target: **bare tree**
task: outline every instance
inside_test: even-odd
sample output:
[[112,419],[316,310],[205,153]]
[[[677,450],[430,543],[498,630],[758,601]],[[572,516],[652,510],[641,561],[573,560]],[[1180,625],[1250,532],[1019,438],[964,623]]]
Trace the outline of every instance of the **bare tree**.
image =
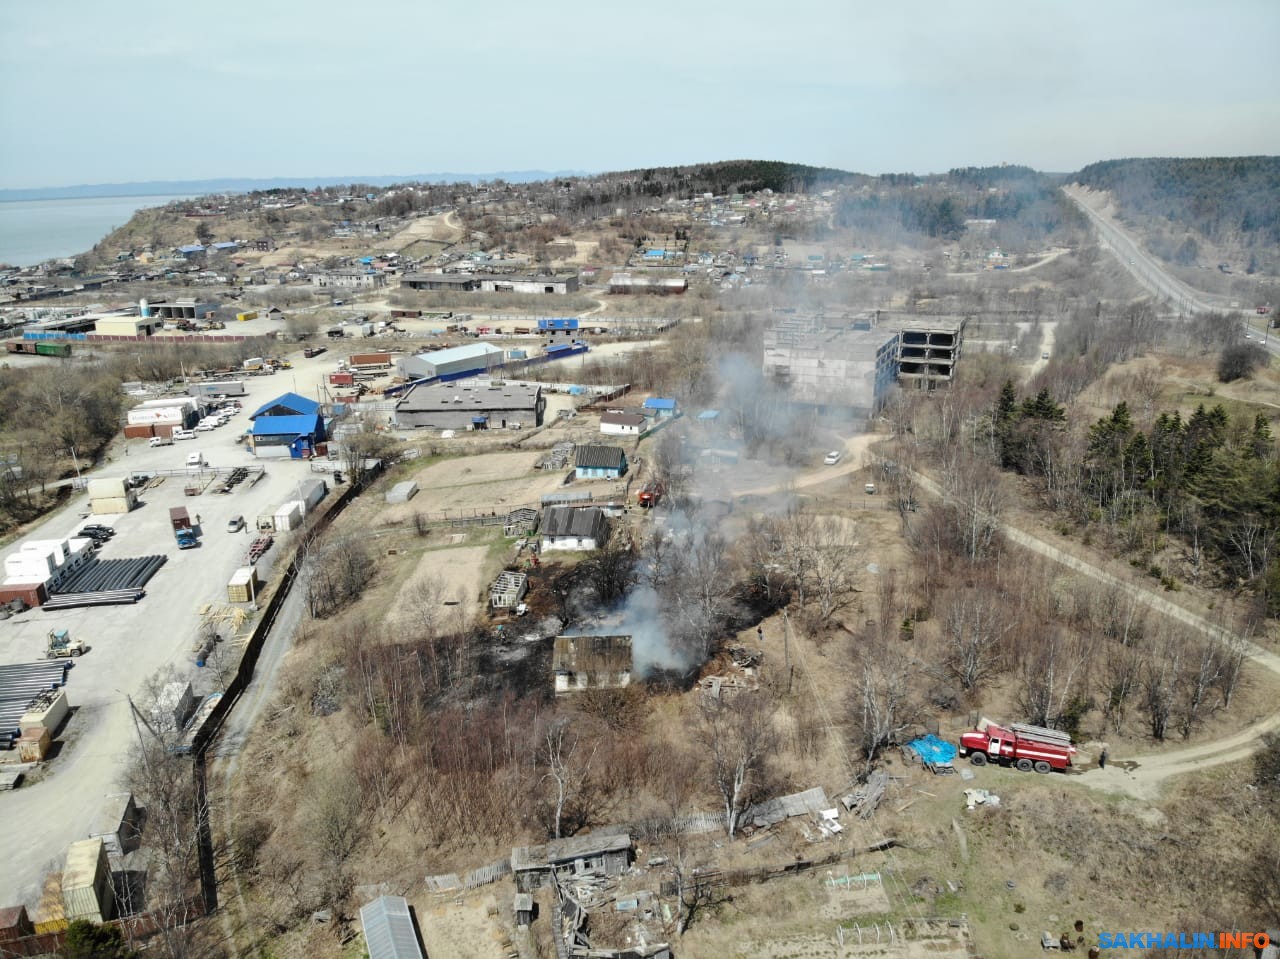
[[560,717],[546,724],[539,735],[538,760],[545,770],[541,781],[551,784],[549,830],[556,840],[562,837],[566,815],[577,829],[586,817],[582,801],[586,793],[593,759],[596,751],[594,746],[588,750],[580,738],[575,734],[567,717]]
[[736,835],[739,818],[759,790],[763,768],[776,740],[773,724],[774,707],[761,693],[740,695],[732,699],[703,698],[699,705],[700,717],[697,739],[707,752],[714,786],[721,797],[725,813],[727,834],[731,839]]
[[855,653],[852,694],[849,712],[852,741],[868,764],[886,747],[895,742],[898,736],[913,720],[909,689],[910,664],[907,657],[899,650],[901,643],[890,644],[867,636]]
[[1003,641],[1013,627],[1001,606],[1000,597],[991,590],[967,589],[951,599],[942,616],[947,669],[966,691],[974,689],[1003,666]]

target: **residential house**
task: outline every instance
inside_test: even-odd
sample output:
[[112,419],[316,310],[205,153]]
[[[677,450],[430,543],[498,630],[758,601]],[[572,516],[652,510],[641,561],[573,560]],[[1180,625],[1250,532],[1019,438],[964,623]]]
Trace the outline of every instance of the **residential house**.
[[652,397],[644,400],[643,407],[647,415],[651,415],[660,420],[674,418],[677,414],[677,400],[669,398]]
[[632,666],[632,637],[628,635],[562,635],[555,638],[553,650],[553,664],[554,686],[557,695],[595,689],[615,689],[630,685]]
[[512,848],[511,865],[517,889],[521,892],[531,893],[541,886],[552,882],[555,874],[573,875],[596,872],[609,876],[620,876],[630,865],[632,858],[632,841],[627,831],[615,827],[607,827],[586,834],[550,841],[543,845]]
[[605,434],[639,437],[645,430],[647,422],[646,418],[643,414],[610,410],[601,414],[600,431]]
[[626,453],[621,447],[589,444],[575,448],[575,479],[618,479],[625,475],[628,467]]
[[597,507],[581,507],[559,506],[546,509],[542,520],[540,534],[542,551],[563,550],[588,551],[597,549],[605,545],[608,539],[610,523],[603,510]]

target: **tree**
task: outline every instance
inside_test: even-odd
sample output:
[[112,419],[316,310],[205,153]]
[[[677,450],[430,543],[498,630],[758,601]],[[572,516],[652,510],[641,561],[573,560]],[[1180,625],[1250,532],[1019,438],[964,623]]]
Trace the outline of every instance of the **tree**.
[[736,835],[740,816],[759,792],[765,760],[777,741],[773,725],[774,706],[760,693],[743,693],[731,699],[715,699],[704,696],[699,705],[699,722],[696,737],[708,754],[713,785],[722,799],[727,834],[731,839]]
[[913,720],[909,692],[910,665],[906,656],[882,639],[867,634],[855,656],[852,694],[849,706],[849,715],[852,741],[868,764],[886,747],[893,744],[899,735]]
[[1251,376],[1257,369],[1264,368],[1269,364],[1269,354],[1261,345],[1251,342],[1244,342],[1224,347],[1219,357],[1217,375],[1220,382],[1226,383]]
[[1003,641],[1013,628],[1013,623],[1004,615],[999,596],[991,589],[969,589],[952,598],[942,615],[947,669],[966,691],[974,689],[1003,666]]
[[66,931],[63,944],[57,954],[62,959],[134,959],[140,954],[126,946],[121,929],[112,926],[98,925],[86,920],[78,919],[71,922]]
[[575,734],[567,717],[561,717],[546,724],[539,737],[537,754],[539,761],[545,770],[541,780],[550,784],[549,813],[549,831],[556,840],[564,835],[566,818],[571,825],[570,834],[584,825],[587,818],[583,800],[587,794],[592,762],[596,751],[594,746],[588,751],[580,738]]

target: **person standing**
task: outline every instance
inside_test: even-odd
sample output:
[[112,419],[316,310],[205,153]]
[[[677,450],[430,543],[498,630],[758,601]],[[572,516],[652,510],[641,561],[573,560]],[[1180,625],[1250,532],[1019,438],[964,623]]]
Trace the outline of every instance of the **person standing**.
[[1104,770],[1108,757],[1108,751],[1106,746],[1104,744],[1099,756],[1099,768]]

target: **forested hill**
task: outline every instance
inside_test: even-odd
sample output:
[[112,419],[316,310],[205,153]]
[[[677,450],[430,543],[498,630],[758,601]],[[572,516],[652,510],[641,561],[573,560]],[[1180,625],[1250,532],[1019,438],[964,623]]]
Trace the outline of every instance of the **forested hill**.
[[640,192],[657,197],[662,196],[688,197],[703,193],[725,194],[753,192],[768,189],[778,192],[806,192],[813,189],[833,187],[839,184],[872,180],[866,175],[835,169],[778,161],[754,160],[732,160],[704,164],[640,169],[602,175],[594,179],[606,181],[618,179],[632,182],[639,181]]
[[1075,181],[1090,188],[1111,191],[1122,213],[1160,216],[1194,230],[1213,241],[1236,240],[1249,247],[1280,243],[1280,156],[1206,158],[1138,158],[1103,161],[1086,166],[1073,177]]

